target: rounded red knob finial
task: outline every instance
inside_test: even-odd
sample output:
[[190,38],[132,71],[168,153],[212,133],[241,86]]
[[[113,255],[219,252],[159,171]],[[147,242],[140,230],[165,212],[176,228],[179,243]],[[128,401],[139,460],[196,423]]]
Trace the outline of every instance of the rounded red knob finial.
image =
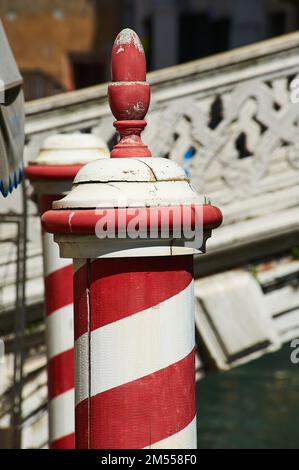
[[120,135],[120,141],[113,149],[111,153],[111,157],[150,157],[151,153],[147,146],[143,144],[140,135],[146,124],[144,118],[148,110],[150,99],[150,87],[146,81],[146,63],[144,51],[140,40],[136,33],[130,29],[124,29],[118,35],[115,41],[112,49],[111,64],[111,73],[112,83],[109,84],[108,91],[109,102],[111,110],[116,119],[114,124]]
[[112,82],[125,81],[146,81],[146,63],[145,56],[142,44],[137,34],[133,30],[126,28],[120,32],[116,38],[112,49],[111,60],[111,78]]

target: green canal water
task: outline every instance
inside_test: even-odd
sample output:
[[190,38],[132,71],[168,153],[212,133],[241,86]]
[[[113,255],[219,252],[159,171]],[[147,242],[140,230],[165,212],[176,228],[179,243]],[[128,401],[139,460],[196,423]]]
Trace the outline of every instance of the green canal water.
[[225,448],[244,449],[248,448],[257,449],[272,449],[276,448],[293,449],[299,449],[299,365],[292,364],[290,360],[291,347],[287,345],[279,351],[265,356],[248,364],[224,373],[215,373],[200,381],[197,386],[198,434],[198,449],[221,449]]

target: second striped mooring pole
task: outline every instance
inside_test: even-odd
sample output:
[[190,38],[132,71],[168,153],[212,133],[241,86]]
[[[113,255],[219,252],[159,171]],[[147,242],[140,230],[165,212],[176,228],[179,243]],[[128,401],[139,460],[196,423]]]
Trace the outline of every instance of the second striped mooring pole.
[[110,107],[117,120],[114,124],[120,135],[119,143],[113,148],[110,159],[104,159],[88,164],[80,170],[75,179],[73,190],[63,199],[54,203],[53,209],[43,215],[44,229],[55,234],[62,257],[73,257],[75,267],[74,284],[75,352],[75,417],[76,447],[95,449],[170,448],[196,448],[195,352],[193,276],[193,254],[205,250],[205,241],[222,221],[220,209],[205,203],[205,198],[194,191],[182,169],[172,161],[162,158],[152,158],[149,148],[142,143],[140,135],[146,124],[144,120],[150,102],[150,88],[146,81],[146,68],[144,52],[140,40],[134,31],[125,28],[116,38],[112,51],[112,81],[108,90]]
[[[74,422],[74,344],[73,321],[73,266],[72,259],[62,259],[59,255],[59,251],[52,234],[42,231],[43,262],[45,295],[45,319],[48,383],[48,405],[49,445],[50,449],[70,449],[75,447]],[[70,191],[74,177],[80,168],[86,163],[96,159],[108,157],[109,153],[106,144],[99,138],[93,134],[74,133],[70,134],[55,134],[47,137],[42,144],[37,158],[30,162],[25,170],[26,174],[32,185],[38,201],[40,216],[52,207],[53,202],[63,197]]]

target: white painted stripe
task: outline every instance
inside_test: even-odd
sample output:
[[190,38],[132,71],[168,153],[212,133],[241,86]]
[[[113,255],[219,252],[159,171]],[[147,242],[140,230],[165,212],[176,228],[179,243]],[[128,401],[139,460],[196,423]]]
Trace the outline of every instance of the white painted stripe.
[[87,332],[75,341],[74,348],[75,377],[75,403],[76,405],[89,396],[89,351],[88,340],[89,336]]
[[50,438],[50,442],[56,440],[74,432],[74,389],[72,389],[56,397],[49,402],[49,420]]
[[54,242],[53,235],[44,231],[42,238],[43,245],[44,265],[44,277],[46,277],[50,274],[72,263],[70,259],[60,258],[58,244]]
[[196,420],[196,416],[191,422],[191,423],[181,430],[175,434],[163,440],[151,445],[152,446],[144,447],[147,449],[197,449],[197,437]]
[[70,304],[57,310],[48,316],[46,318],[46,331],[47,353],[49,359],[74,347],[74,337],[73,314],[73,304]]
[[[171,298],[153,307],[118,321],[104,326],[91,332],[90,344],[91,350],[91,396],[132,381],[157,371],[181,360],[191,352],[195,345],[193,280],[184,290]],[[88,334],[83,334],[76,342],[77,354],[82,354],[84,360],[80,357],[80,368],[77,374],[81,374],[82,378],[78,383],[86,382],[86,371],[88,371]],[[86,384],[76,395],[76,404],[88,397],[88,389]]]

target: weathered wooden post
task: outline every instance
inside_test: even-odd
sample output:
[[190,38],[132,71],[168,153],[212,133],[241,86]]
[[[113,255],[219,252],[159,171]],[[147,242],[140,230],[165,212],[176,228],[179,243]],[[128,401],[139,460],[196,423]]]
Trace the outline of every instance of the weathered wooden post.
[[[75,443],[74,432],[74,353],[73,314],[73,273],[72,260],[60,258],[57,245],[53,239],[53,235],[42,231],[44,271],[46,327],[48,366],[49,427],[49,442],[51,448],[74,448]],[[79,169],[87,162],[109,155],[106,145],[103,141],[94,135],[74,133],[76,134],[60,134],[51,136],[45,139],[38,156],[34,161],[30,162],[25,171],[33,186],[38,199],[40,215],[51,208],[53,201],[60,199],[71,189],[72,182]]]
[[112,81],[108,90],[110,106],[117,120],[114,124],[120,134],[120,140],[111,153],[112,158],[91,163],[82,168],[75,178],[73,190],[63,199],[52,204],[54,209],[43,214],[43,227],[54,234],[62,257],[73,257],[75,266],[74,278],[76,415],[76,448],[196,448],[196,421],[194,347],[193,253],[198,252],[194,245],[204,248],[206,238],[211,235],[211,230],[221,224],[222,216],[218,208],[204,203],[205,199],[194,191],[181,168],[171,161],[161,158],[152,158],[149,149],[141,141],[140,134],[146,124],[144,117],[149,107],[150,89],[146,81],[146,67],[143,49],[137,34],[126,28],[116,38],[112,52]]

